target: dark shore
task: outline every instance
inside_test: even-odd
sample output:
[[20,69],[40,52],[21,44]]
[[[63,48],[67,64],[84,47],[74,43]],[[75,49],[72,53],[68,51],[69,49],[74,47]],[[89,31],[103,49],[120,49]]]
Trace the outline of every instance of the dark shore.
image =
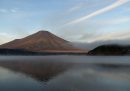
[[44,51],[46,52],[35,52],[29,51],[22,49],[11,49],[3,48],[5,49],[0,49],[0,55],[7,56],[12,56],[10,55],[15,56],[19,55],[17,56],[22,55],[20,56],[24,55],[22,56],[28,56],[32,55],[37,56],[52,55],[87,55],[87,52],[82,52],[68,51],[60,51],[56,52],[54,51],[50,52],[52,51],[48,52]]

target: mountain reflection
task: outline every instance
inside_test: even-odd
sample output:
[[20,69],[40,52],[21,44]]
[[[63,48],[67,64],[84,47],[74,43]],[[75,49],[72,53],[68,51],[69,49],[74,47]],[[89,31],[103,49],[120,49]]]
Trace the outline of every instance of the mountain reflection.
[[0,61],[0,66],[6,68],[15,72],[19,72],[31,77],[37,80],[46,82],[47,81],[52,78],[65,71],[70,68],[73,64],[72,63],[68,64],[63,62],[52,62],[40,61],[36,60],[38,61]]
[[46,82],[53,78],[54,77],[58,76],[59,75],[64,73],[65,72],[74,69],[72,70],[85,69],[87,70],[90,69],[98,70],[99,72],[106,71],[110,71],[110,72],[115,70],[117,71],[121,71],[119,70],[125,69],[125,71],[127,71],[126,69],[130,69],[130,65],[124,64],[126,65],[120,64],[108,64],[102,63],[98,64],[97,62],[96,64],[88,63],[90,64],[86,63],[82,63],[66,62],[59,62],[53,61],[55,62],[36,60],[12,60],[8,61],[0,61],[0,66],[6,68],[15,72],[19,72],[26,75],[31,77],[39,81],[43,81]]

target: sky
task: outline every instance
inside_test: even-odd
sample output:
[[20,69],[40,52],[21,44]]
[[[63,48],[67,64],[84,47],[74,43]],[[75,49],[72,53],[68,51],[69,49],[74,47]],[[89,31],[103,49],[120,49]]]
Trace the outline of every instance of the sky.
[[39,31],[40,30],[46,30],[51,32],[63,38],[72,42],[92,43],[95,42],[99,41],[120,40],[129,40],[130,38],[130,0],[0,0],[0,44],[2,44],[10,41],[16,39],[22,38],[29,35]]

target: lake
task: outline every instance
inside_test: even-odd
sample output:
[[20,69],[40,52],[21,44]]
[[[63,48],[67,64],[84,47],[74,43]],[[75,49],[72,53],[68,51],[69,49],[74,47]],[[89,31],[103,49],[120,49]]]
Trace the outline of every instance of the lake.
[[130,56],[75,56],[64,55],[60,56],[0,56],[0,91],[130,91]]

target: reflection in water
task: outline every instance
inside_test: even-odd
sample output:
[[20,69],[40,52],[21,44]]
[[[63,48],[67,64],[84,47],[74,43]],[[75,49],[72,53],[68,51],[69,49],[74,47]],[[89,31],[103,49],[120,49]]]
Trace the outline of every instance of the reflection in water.
[[[93,62],[95,59],[95,63],[86,62],[82,61],[82,63],[79,59],[75,58],[76,62],[74,62],[74,57],[73,59],[72,57],[73,61],[69,61],[65,62],[66,59],[69,60],[64,57],[64,59],[60,61],[58,57],[54,58],[52,56],[53,62],[50,57],[48,59],[43,57],[39,60],[29,59],[23,59],[21,56],[21,60],[15,59],[6,60],[0,61],[0,66],[6,68],[8,68],[6,69],[0,68],[0,72],[2,75],[0,74],[0,89],[2,88],[4,89],[4,85],[8,88],[14,88],[15,84],[18,87],[13,90],[14,91],[130,91],[130,66],[128,62],[127,64],[126,62],[126,58],[125,60],[124,57],[120,58],[119,60],[125,61],[125,63],[121,64],[120,61],[115,63],[115,58],[106,58],[106,60],[111,60],[110,61],[105,61],[105,59],[99,58],[101,60],[97,60],[97,59],[98,58],[93,58]],[[87,58],[86,56],[86,61],[92,60],[92,58]],[[13,84],[3,84],[7,82],[13,82]],[[11,70],[14,72],[8,71],[7,71],[7,69]],[[127,56],[127,62],[130,58],[128,57]],[[105,62],[96,62],[98,61],[103,61],[104,60]],[[1,90],[3,91],[7,91],[9,90]],[[71,60],[70,56],[69,59]],[[37,81],[33,80],[36,79]],[[26,88],[25,89],[25,90],[22,89]],[[21,90],[16,90],[19,89]]]
[[44,81],[45,82],[52,78],[53,77],[63,72],[68,69],[69,69],[71,64],[59,63],[61,62],[57,63],[59,62],[52,62],[36,61],[0,61],[0,66],[10,69],[16,72],[20,72],[27,75],[32,77],[40,81]]

